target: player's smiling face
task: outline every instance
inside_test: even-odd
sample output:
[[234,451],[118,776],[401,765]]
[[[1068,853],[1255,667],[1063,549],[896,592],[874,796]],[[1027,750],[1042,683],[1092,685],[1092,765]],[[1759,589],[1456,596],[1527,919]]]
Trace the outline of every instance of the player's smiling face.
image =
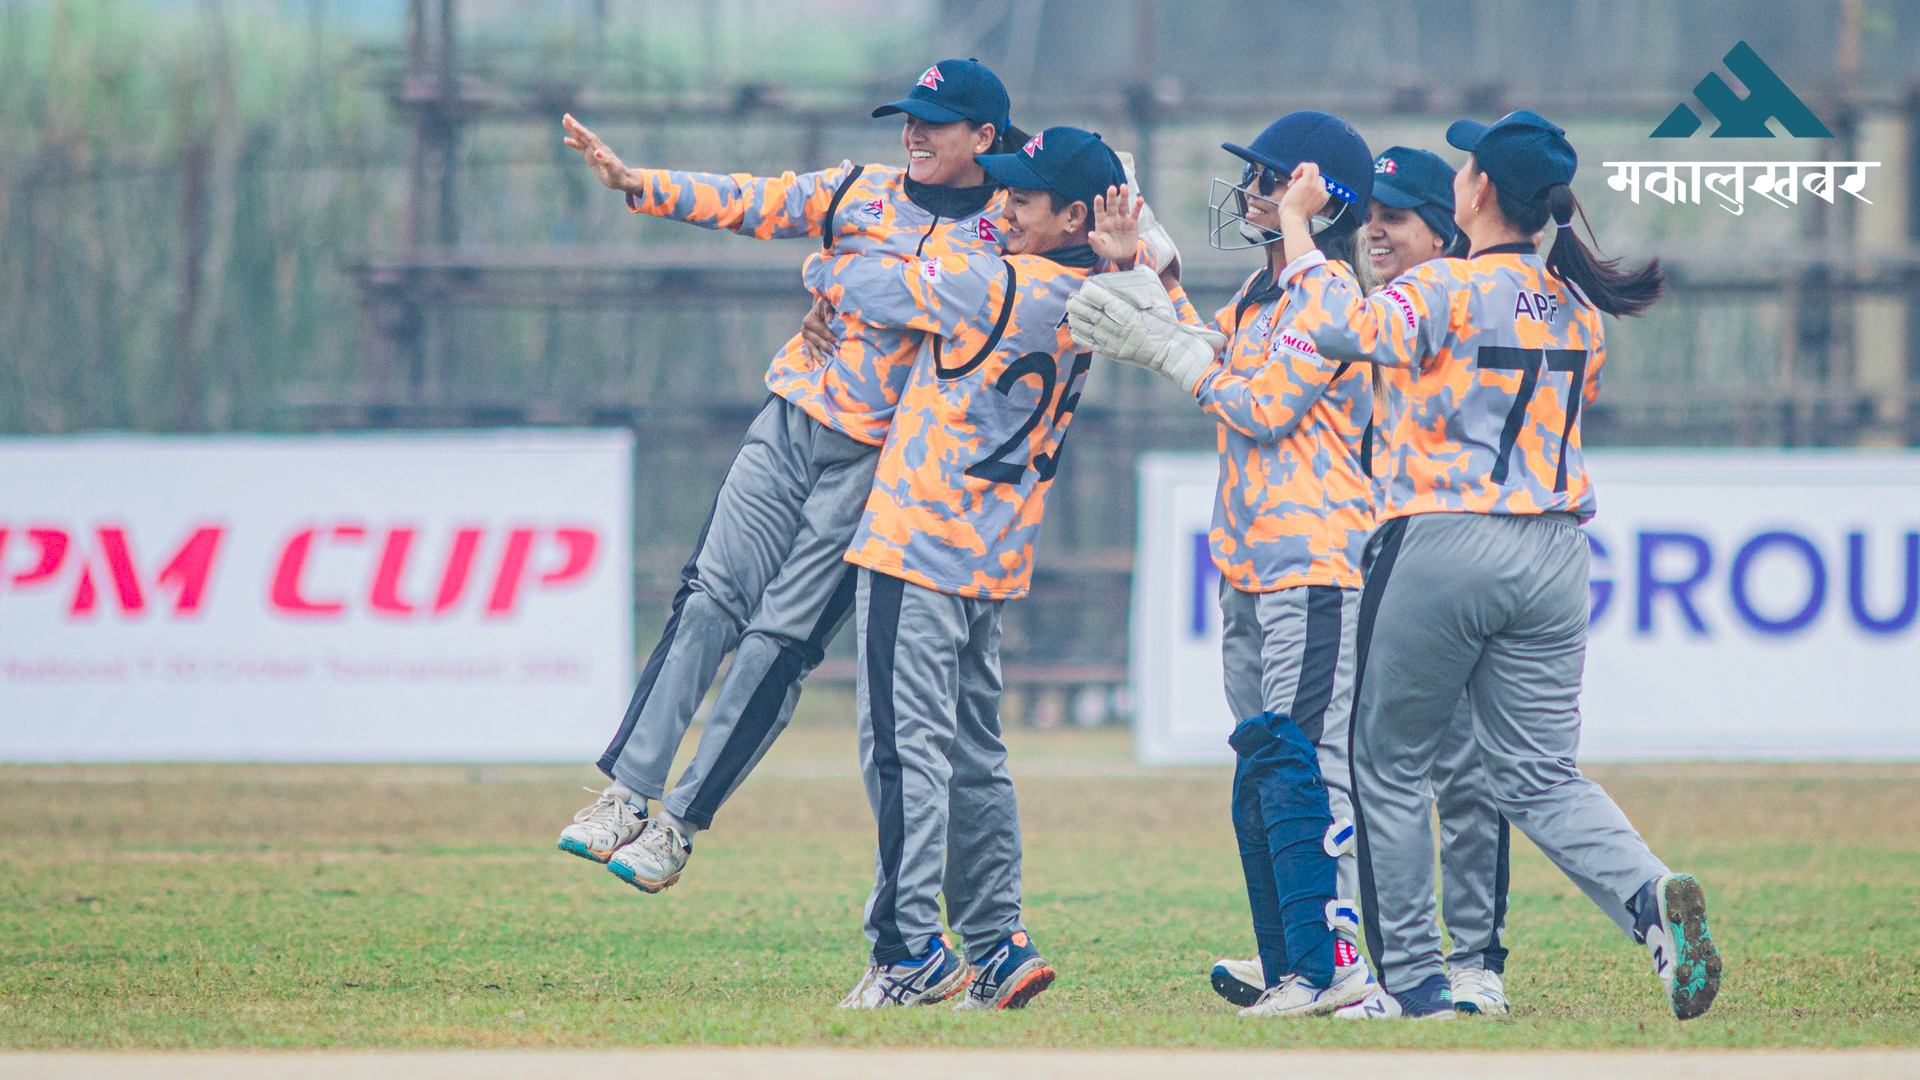
[[1376,200],[1371,203],[1371,210],[1363,235],[1366,253],[1372,270],[1379,282],[1390,281],[1423,262],[1438,256],[1444,248],[1443,242],[1414,210],[1390,207]]
[[1051,194],[1045,190],[1008,189],[1002,217],[1003,245],[1006,254],[1041,254],[1072,243],[1085,221],[1085,204],[1077,202],[1058,212],[1054,211]]
[[985,182],[984,172],[974,159],[992,147],[993,128],[987,124],[977,129],[964,121],[936,123],[908,115],[903,128],[903,144],[908,156],[907,176],[917,182],[943,186],[974,186]]

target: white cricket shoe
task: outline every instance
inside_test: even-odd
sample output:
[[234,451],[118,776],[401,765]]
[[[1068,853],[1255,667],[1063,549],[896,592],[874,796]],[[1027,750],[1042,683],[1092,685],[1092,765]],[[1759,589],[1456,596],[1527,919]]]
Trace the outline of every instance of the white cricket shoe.
[[1258,955],[1250,959],[1223,958],[1216,961],[1210,973],[1211,984],[1216,993],[1234,1005],[1244,1007],[1254,1004],[1265,992],[1264,966]]
[[1325,1015],[1366,998],[1372,985],[1365,964],[1356,964],[1340,969],[1332,985],[1323,989],[1306,982],[1300,976],[1291,974],[1283,978],[1280,983],[1266,990],[1256,1002],[1240,1010],[1240,1015],[1257,1017],[1278,1016],[1314,1016]]
[[1398,995],[1388,992],[1379,983],[1370,983],[1363,999],[1334,1011],[1334,1017],[1341,1019],[1367,1020],[1376,1019],[1447,1020],[1454,1019],[1450,987],[1444,975],[1434,974],[1417,987]]
[[936,1004],[949,999],[966,990],[974,978],[973,969],[940,937],[935,937],[923,955],[905,961],[884,965],[870,965],[854,988],[840,1003],[840,1007],[863,1009]]
[[572,824],[563,829],[557,845],[560,850],[601,863],[607,863],[616,851],[634,840],[644,828],[647,819],[643,811],[637,811],[610,787],[601,793],[596,801],[575,814]]
[[691,843],[675,828],[656,821],[647,821],[637,838],[617,851],[608,863],[608,870],[641,891],[651,894],[660,892],[677,882],[692,850]]
[[1509,1004],[1504,992],[1503,980],[1500,973],[1484,968],[1470,968],[1449,971],[1449,977],[1454,1011],[1474,1015],[1495,1015],[1509,1013]]

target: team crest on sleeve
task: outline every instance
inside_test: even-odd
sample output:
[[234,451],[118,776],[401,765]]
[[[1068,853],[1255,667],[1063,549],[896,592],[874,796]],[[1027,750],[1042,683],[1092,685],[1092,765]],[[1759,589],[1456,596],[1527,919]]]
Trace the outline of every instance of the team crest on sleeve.
[[1000,243],[1000,237],[988,218],[982,217],[977,220],[976,235],[981,242],[996,244]]
[[936,65],[926,70],[919,79],[916,85],[937,91],[943,78]]
[[1416,311],[1409,297],[1398,287],[1386,289],[1382,295],[1393,304],[1400,314],[1408,330],[1417,330],[1418,321]]
[[1023,152],[1030,157],[1034,157],[1037,152],[1044,149],[1043,137],[1044,132],[1031,137],[1023,146]]

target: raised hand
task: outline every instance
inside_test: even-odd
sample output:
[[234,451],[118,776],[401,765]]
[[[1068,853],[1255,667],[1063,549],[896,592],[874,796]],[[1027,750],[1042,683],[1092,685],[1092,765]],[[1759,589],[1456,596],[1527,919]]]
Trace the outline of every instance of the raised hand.
[[1317,165],[1311,162],[1302,162],[1291,174],[1289,185],[1279,203],[1278,214],[1283,223],[1291,217],[1297,217],[1301,222],[1310,219],[1323,208],[1331,198]]
[[1144,199],[1132,195],[1127,185],[1116,187],[1109,186],[1105,194],[1095,194],[1092,207],[1094,226],[1087,237],[1096,255],[1122,269],[1132,269],[1138,246],[1141,228],[1141,213],[1145,203]]
[[567,133],[563,139],[564,144],[578,151],[603,184],[612,190],[625,191],[628,171],[621,159],[596,135],[569,114],[564,114],[562,121],[563,128]]

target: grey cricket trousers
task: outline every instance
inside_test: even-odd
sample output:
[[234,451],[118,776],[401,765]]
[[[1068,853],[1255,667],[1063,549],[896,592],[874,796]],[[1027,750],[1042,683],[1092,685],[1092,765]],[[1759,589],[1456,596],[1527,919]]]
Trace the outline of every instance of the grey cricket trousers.
[[1499,811],[1577,882],[1593,885],[1610,917],[1665,868],[1605,792],[1575,767],[1588,606],[1588,547],[1571,515],[1498,515],[1435,513],[1390,520],[1384,524],[1363,594],[1359,631],[1359,682],[1351,736],[1361,895],[1368,945],[1387,990],[1402,992],[1443,971],[1435,915],[1430,780],[1444,735],[1464,692],[1470,701],[1475,745]]
[[801,679],[821,661],[825,649],[852,612],[854,576],[844,559],[871,489],[880,449],[833,432],[781,397],[771,396],[751,426],[728,472],[683,575],[668,623],[645,668],[619,730],[599,762],[601,770],[645,797],[661,800],[675,754],[726,653],[736,652],[706,722],[696,754],[662,804],[673,814],[703,829],[788,724],[799,696]]
[[862,771],[878,834],[874,887],[865,907],[865,928],[875,964],[896,963],[923,953],[940,930],[939,895],[945,895],[949,922],[969,955],[980,957],[1001,940],[1021,929],[1021,839],[1016,800],[999,723],[1001,601],[960,597],[933,591],[881,573],[859,569],[856,597],[859,649],[857,704]]
[[[1237,722],[1267,711],[1290,716],[1314,744],[1336,832],[1351,826],[1353,820],[1348,741],[1354,677],[1360,591],[1326,586],[1305,586],[1264,593],[1243,592],[1222,579],[1218,596],[1222,613],[1222,650],[1226,698]],[[1354,907],[1358,895],[1356,862],[1349,843],[1336,861],[1337,900],[1345,907]]]

